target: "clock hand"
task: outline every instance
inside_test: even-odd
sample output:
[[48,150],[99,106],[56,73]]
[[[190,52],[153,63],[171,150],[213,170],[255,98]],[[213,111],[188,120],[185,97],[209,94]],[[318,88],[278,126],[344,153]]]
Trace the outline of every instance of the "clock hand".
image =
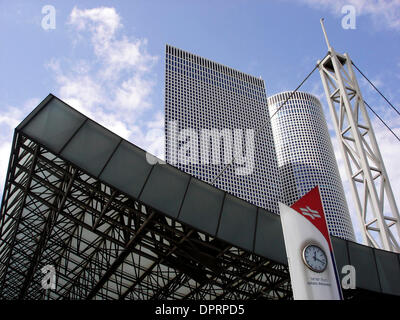
[[315,260],[320,262],[323,263],[324,263],[324,262],[317,258],[315,258]]

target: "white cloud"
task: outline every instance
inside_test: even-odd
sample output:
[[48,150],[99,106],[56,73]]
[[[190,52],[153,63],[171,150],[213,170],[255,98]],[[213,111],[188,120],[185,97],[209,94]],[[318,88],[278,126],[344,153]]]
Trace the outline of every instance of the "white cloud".
[[87,30],[91,32],[93,41],[98,45],[100,45],[102,41],[106,44],[112,39],[117,29],[122,27],[119,16],[114,8],[104,7],[82,10],[74,7],[70,15],[69,23],[75,26],[77,30]]
[[[86,115],[124,138],[129,139],[144,149],[153,146],[155,142],[150,138],[146,139],[147,122],[153,122],[153,116],[147,118],[143,115],[154,108],[151,97],[155,83],[151,73],[152,68],[159,59],[147,52],[147,40],[129,37],[123,34],[123,26],[121,22],[121,18],[114,8],[103,7],[83,10],[74,7],[71,13],[68,22],[73,39],[79,39],[74,43],[76,51],[89,44],[93,59],[81,59],[71,62],[59,58],[49,61],[47,67],[53,71],[58,88],[56,93],[60,98]],[[163,123],[157,129],[157,133],[164,127]],[[160,141],[160,137],[156,136],[155,140]],[[61,66],[67,63],[67,67]]]
[[1,142],[0,143],[0,194],[3,194],[3,189],[7,171],[8,167],[9,160],[11,148],[11,142],[7,141],[3,141]]
[[355,7],[357,15],[364,15],[369,16],[377,27],[384,27],[400,31],[400,0],[367,0],[369,1],[361,0],[296,0],[299,2],[304,3],[318,9],[330,10],[337,15],[342,15],[341,10],[344,5],[351,5]]
[[145,138],[145,144],[148,146],[147,149],[148,152],[155,155],[161,159],[165,160],[165,142],[164,121],[164,114],[160,112],[154,115],[154,121],[150,121],[146,124],[147,128]]
[[[74,7],[68,20],[73,44],[78,56],[72,61],[66,56],[52,58],[46,65],[53,75],[56,84],[54,92],[57,96],[92,119],[124,138],[130,140],[140,147],[153,153],[159,157],[164,159],[164,124],[163,115],[156,111],[152,103],[152,96],[155,83],[151,70],[159,58],[147,53],[147,40],[133,38],[123,34],[123,26],[121,22],[121,18],[114,8],[103,7],[85,10]],[[36,98],[27,101],[20,106],[7,106],[0,115],[0,194],[2,191],[9,160],[13,129],[39,104],[40,100]],[[84,58],[79,58],[79,52],[84,53]],[[88,45],[91,51],[87,53]]]
[[115,95],[115,103],[119,108],[124,109],[130,110],[134,109],[136,110],[140,108],[149,108],[151,105],[147,97],[150,96],[154,82],[145,79],[137,75],[135,75],[129,79],[122,82],[116,90]]
[[22,105],[18,107],[14,106],[6,106],[0,115],[0,194],[2,194],[7,170],[10,156],[11,146],[12,139],[15,127],[28,115],[31,110],[39,104],[40,100],[37,98],[33,98],[25,101]]
[[133,67],[137,72],[144,71],[150,71],[152,64],[158,59],[146,53],[145,48],[147,44],[147,39],[129,39],[125,36],[118,37],[118,31],[122,29],[121,19],[114,8],[108,8],[104,7],[84,10],[79,10],[75,6],[71,13],[68,23],[73,27],[74,31],[89,33],[91,42],[93,46],[95,55],[103,61],[104,70],[102,70],[103,75],[107,80],[114,76],[118,76],[121,71],[130,71]]

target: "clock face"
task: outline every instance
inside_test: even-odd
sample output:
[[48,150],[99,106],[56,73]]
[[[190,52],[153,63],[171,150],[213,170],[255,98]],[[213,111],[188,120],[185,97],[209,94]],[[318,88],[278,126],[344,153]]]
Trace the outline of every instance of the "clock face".
[[326,269],[327,265],[327,258],[325,253],[319,246],[315,245],[309,245],[304,248],[303,253],[303,259],[305,264],[313,271],[318,272],[322,272]]

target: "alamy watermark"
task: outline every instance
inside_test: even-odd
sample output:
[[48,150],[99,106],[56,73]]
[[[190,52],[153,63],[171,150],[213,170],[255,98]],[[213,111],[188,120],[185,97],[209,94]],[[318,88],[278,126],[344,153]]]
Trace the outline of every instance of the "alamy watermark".
[[56,274],[55,267],[52,265],[45,265],[41,270],[41,271],[44,275],[41,282],[42,289],[47,290],[52,289],[50,290],[55,290],[56,286]]
[[341,14],[346,14],[342,17],[341,24],[343,29],[356,29],[356,10],[355,6],[351,5],[344,5],[341,10]]
[[55,29],[56,27],[56,10],[54,6],[52,5],[46,5],[42,7],[41,13],[45,15],[42,19],[41,21],[41,25],[44,30]]
[[[255,129],[230,129],[226,128],[220,129],[199,129],[189,128],[179,129],[178,121],[169,121],[167,124],[167,149],[166,151],[168,163],[175,166],[180,165],[200,165],[204,166],[211,165],[232,165],[235,175],[248,175],[253,173],[255,161],[254,162],[255,148]],[[150,164],[161,163],[166,163],[147,153],[146,158]]]
[[352,265],[344,265],[342,268],[341,273],[344,274],[343,279],[342,277],[341,284],[342,288],[346,290],[349,289],[355,289],[356,287],[356,270],[354,266]]

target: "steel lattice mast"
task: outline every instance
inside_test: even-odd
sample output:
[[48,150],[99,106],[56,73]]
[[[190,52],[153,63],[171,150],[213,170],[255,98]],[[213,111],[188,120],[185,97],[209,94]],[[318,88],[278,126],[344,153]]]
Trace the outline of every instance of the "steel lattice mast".
[[321,24],[328,48],[328,54],[322,61],[318,61],[319,69],[330,111],[339,143],[344,159],[347,175],[349,179],[355,206],[362,230],[364,244],[390,251],[400,252],[399,238],[400,234],[400,218],[390,183],[375,136],[353,68],[351,60],[348,54],[338,54],[330,44],[321,18]]

